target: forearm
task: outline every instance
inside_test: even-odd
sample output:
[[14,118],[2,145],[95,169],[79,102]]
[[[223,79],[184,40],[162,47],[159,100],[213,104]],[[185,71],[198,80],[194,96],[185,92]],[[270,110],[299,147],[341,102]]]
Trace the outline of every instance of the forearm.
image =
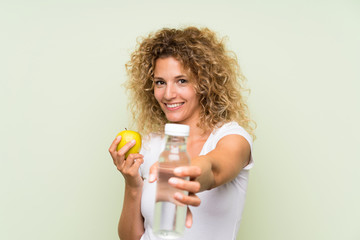
[[140,239],[144,231],[144,222],[143,218],[141,214],[141,200],[142,188],[135,189],[128,186],[125,186],[124,200],[123,207],[118,227],[118,233],[121,240],[136,240]]
[[200,167],[201,171],[201,175],[196,178],[195,181],[198,181],[200,184],[200,192],[202,191],[209,190],[215,187],[216,185],[215,178],[213,170],[212,162],[210,160],[207,156],[200,156],[198,157],[193,159],[191,163],[191,165]]

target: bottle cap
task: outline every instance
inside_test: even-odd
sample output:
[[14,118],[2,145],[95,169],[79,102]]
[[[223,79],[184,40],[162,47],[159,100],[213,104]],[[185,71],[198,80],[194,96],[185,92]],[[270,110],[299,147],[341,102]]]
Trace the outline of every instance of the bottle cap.
[[186,137],[190,135],[189,134],[190,126],[182,124],[167,123],[166,125],[165,123],[165,134],[167,135],[178,136],[182,136]]

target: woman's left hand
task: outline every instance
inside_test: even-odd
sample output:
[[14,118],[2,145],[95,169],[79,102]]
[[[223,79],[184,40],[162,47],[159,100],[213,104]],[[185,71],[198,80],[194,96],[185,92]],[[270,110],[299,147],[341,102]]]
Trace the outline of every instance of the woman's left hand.
[[[182,191],[186,191],[190,194],[186,195],[179,191],[174,194],[174,199],[181,203],[185,205],[195,206],[195,207],[199,206],[201,202],[200,198],[196,195],[200,190],[200,184],[198,181],[194,180],[201,175],[201,168],[197,166],[181,166],[183,167],[178,167],[174,169],[174,173],[175,177],[171,177],[168,182],[172,186]],[[158,163],[154,163],[150,169],[149,182],[151,183],[157,181],[157,169]],[[192,224],[192,214],[188,206],[187,210],[186,223],[186,227],[190,228]],[[189,177],[190,180],[185,180],[184,177]]]

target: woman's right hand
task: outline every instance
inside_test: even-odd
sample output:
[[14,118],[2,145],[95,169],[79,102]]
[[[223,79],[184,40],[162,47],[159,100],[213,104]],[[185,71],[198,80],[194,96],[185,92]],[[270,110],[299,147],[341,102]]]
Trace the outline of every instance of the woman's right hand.
[[139,169],[140,165],[144,162],[143,155],[139,154],[140,153],[130,154],[125,160],[125,155],[135,144],[135,140],[130,141],[117,151],[117,147],[121,140],[121,136],[118,136],[112,143],[109,149],[109,152],[113,160],[114,164],[117,168],[122,174],[125,180],[125,184],[133,188],[141,188],[143,185],[143,181],[139,173]]

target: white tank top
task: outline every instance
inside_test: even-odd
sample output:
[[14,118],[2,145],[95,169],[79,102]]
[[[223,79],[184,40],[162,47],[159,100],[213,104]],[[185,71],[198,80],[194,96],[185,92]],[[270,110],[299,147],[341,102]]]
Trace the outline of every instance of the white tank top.
[[[250,163],[242,170],[235,179],[230,182],[210,190],[196,194],[201,199],[201,203],[199,207],[190,207],[193,215],[193,224],[190,229],[186,228],[184,236],[179,240],[235,240],[237,235],[245,201],[246,190],[247,188],[249,171],[253,165],[253,160],[251,156]],[[141,201],[141,212],[144,218],[144,224],[145,232],[140,240],[162,240],[153,234],[152,229],[155,200],[156,183],[148,183],[149,168],[157,161],[160,154],[165,147],[165,139],[158,135],[150,134],[148,140],[144,139],[142,148],[140,153],[144,155],[144,161],[139,170],[141,175],[144,179],[144,183]],[[204,155],[213,150],[220,139],[227,135],[235,134],[243,136],[249,143],[252,150],[252,138],[244,129],[235,122],[229,122],[212,132],[205,143],[199,155]]]

